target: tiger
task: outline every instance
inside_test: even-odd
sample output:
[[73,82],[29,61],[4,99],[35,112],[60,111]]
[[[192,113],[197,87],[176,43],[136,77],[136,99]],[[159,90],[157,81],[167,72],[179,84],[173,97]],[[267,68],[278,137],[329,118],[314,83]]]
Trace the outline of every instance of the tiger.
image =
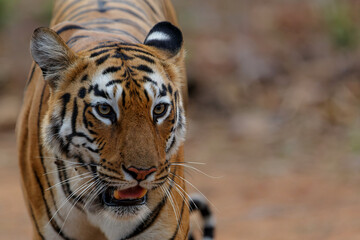
[[33,62],[25,88],[23,103],[16,128],[19,163],[24,198],[32,224],[34,240],[55,239],[71,240],[102,239],[116,240],[135,239],[194,239],[190,229],[189,217],[194,212],[200,212],[204,221],[202,238],[214,239],[214,219],[206,199],[190,196],[186,190],[187,181],[184,176],[184,143],[186,128],[187,84],[184,60],[185,54],[182,32],[179,28],[174,8],[170,0],[57,0],[54,4],[50,27],[39,27],[33,33],[30,43],[30,50]]

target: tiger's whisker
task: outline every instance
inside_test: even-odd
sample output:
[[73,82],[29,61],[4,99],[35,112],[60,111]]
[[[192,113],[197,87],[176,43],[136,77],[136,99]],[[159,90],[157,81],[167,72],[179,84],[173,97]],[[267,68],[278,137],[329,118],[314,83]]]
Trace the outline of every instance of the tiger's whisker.
[[[176,204],[174,196],[171,191],[172,190],[167,189],[167,191],[171,197],[172,200],[176,209],[176,211],[174,208],[174,212],[175,210],[178,216],[177,218],[177,222],[179,225],[180,231],[181,233],[183,230],[181,226],[181,223],[179,224],[179,221],[181,217],[181,214],[179,206]],[[175,186],[173,185],[172,185],[169,181],[169,186]]]
[[92,191],[89,195],[90,195],[85,204],[83,208],[86,209],[89,204],[90,206],[100,192],[103,190],[106,185],[103,185],[103,182],[100,180],[98,180],[98,182]]
[[43,174],[44,175],[55,173],[56,173],[68,170],[69,169],[74,169],[76,167],[83,167],[85,166],[76,165],[72,165],[70,166],[59,168],[58,169],[53,171],[49,171]]
[[171,162],[170,164],[176,163],[177,164],[183,164],[181,163],[189,164],[202,165],[206,165],[206,163],[200,162],[189,162],[183,161],[185,162]]
[[71,182],[77,179],[84,179],[88,177],[88,175],[90,175],[92,174],[88,172],[86,173],[82,173],[84,174],[77,175],[73,177],[68,178],[55,184],[54,185],[49,187],[50,188],[44,189],[47,191],[62,184]]
[[61,161],[66,163],[86,166],[98,166],[101,164],[93,163],[80,163],[64,159],[55,157],[42,157],[38,156],[37,158],[50,159],[56,160],[57,161]]
[[63,201],[59,207],[55,212],[46,225],[47,227],[54,218],[57,214],[62,208],[71,198],[72,197],[78,192],[82,190],[80,189],[83,189],[84,185],[85,186],[94,179],[92,179],[88,180],[88,181],[84,183],[74,191]]
[[181,166],[189,168],[208,177],[210,178],[217,179],[223,178],[223,176],[212,176],[200,170],[195,167],[184,164],[170,164],[170,166]]
[[[195,201],[194,203],[191,198],[190,196],[180,185],[170,178],[168,176],[168,180],[172,182],[174,184],[175,184],[176,187],[181,190],[181,191],[183,195],[185,200],[185,195],[186,195],[188,200],[191,201],[192,201],[196,207],[197,207],[195,203]],[[190,205],[189,208],[190,210]]]
[[[187,207],[190,211],[195,210],[190,206],[189,201],[190,201],[194,204],[196,208],[198,208],[196,204],[186,192],[186,191],[183,190],[180,185],[179,185],[175,182],[174,181],[175,185],[175,188],[178,193],[182,196],[183,200],[184,200]],[[200,224],[199,225],[198,221],[195,221],[195,224],[196,222],[198,228],[201,232],[202,233],[203,233],[203,229],[202,231]],[[186,199],[186,196],[184,194],[184,193],[188,196]],[[173,180],[169,178],[172,182]]]
[[168,188],[167,190],[164,186],[160,186],[163,187],[166,194],[170,202],[173,209],[174,214],[177,222],[179,221],[179,216],[178,218],[177,211],[175,209],[175,204],[170,194],[169,193]]
[[219,212],[219,211],[215,205],[203,194],[200,190],[189,181],[182,177],[172,173],[172,172],[169,173],[180,179],[184,181],[190,185],[202,195],[215,209],[215,210]]
[[64,221],[64,222],[61,227],[59,233],[61,232],[71,212],[75,206],[80,200],[83,194],[87,193],[85,192],[96,182],[93,182],[90,184],[83,190],[82,191],[77,197],[75,200],[75,203],[73,203]]

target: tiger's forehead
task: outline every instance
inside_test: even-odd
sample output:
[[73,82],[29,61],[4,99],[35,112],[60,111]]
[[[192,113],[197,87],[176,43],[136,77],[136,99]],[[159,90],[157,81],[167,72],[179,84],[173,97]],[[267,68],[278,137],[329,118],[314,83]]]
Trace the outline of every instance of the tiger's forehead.
[[117,44],[100,48],[100,47],[94,49],[89,52],[87,57],[90,61],[90,68],[92,73],[88,76],[89,92],[95,98],[102,98],[110,100],[114,102],[122,98],[123,100],[130,95],[134,98],[139,98],[148,102],[148,101],[167,96],[168,88],[172,91],[171,82],[162,65],[161,61],[151,53],[137,46],[129,45],[121,45]]
[[160,62],[155,55],[151,52],[145,48],[140,45],[127,44],[123,43],[112,43],[114,44],[100,45],[84,52],[83,52],[89,59],[94,59],[97,66],[101,65],[109,60],[119,60],[129,62],[129,63],[134,62],[141,61],[147,64],[157,64]]

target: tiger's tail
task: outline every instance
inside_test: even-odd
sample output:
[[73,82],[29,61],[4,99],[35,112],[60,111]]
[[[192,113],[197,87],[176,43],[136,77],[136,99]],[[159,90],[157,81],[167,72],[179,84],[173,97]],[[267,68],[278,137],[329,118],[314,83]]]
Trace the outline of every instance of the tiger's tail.
[[[212,212],[211,211],[208,201],[202,196],[198,194],[191,194],[189,201],[190,205],[190,214],[194,213],[198,211],[199,211],[200,214],[202,218],[203,224],[202,232],[203,234],[202,239],[205,240],[212,240],[214,239],[215,227],[215,218]],[[192,233],[190,231],[189,235],[188,240],[193,240],[195,239]]]

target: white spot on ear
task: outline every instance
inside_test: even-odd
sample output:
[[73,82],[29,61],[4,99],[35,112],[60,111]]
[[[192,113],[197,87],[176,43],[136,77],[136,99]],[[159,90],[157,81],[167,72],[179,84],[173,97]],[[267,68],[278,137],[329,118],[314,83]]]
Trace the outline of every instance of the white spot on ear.
[[147,37],[145,42],[150,41],[156,40],[157,41],[168,41],[172,38],[169,35],[163,32],[154,32],[152,33]]

